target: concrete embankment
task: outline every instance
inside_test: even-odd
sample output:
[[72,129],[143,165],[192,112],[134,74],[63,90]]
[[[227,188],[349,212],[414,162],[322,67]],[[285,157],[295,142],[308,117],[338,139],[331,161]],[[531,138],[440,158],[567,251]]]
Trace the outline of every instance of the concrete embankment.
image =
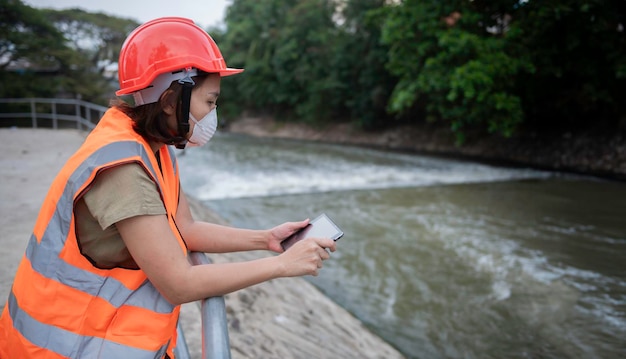
[[463,159],[507,166],[518,166],[591,175],[626,181],[626,131],[591,131],[576,133],[566,132],[560,135],[552,133],[520,133],[510,138],[480,134],[468,134],[466,141],[462,147],[455,144],[455,137],[449,128],[438,124],[421,124],[401,125],[383,130],[365,131],[347,123],[330,123],[324,126],[314,127],[301,123],[275,121],[270,118],[246,117],[229,122],[225,131],[261,137],[268,137],[296,139],[362,146]]
[[[226,302],[232,358],[402,358],[401,354],[366,328],[356,318],[326,297],[303,278],[285,278],[271,281],[227,295]],[[8,295],[15,271],[24,251],[43,199],[53,178],[73,152],[80,146],[87,133],[73,130],[25,129],[0,129],[0,211],[0,225],[3,231],[0,248],[0,261],[3,265],[0,271],[0,309]],[[190,303],[183,306],[181,319],[193,358],[200,358],[201,348],[199,303]],[[272,254],[261,252],[246,252],[218,255],[210,254],[209,258],[216,263],[248,260]],[[221,222],[220,217],[191,199],[192,210],[196,218],[210,221]]]

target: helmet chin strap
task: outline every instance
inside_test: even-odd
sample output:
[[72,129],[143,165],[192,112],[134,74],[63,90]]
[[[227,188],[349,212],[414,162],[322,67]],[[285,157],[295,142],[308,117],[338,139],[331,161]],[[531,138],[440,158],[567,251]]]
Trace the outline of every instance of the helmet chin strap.
[[183,140],[174,145],[179,149],[185,149],[187,142],[186,136],[190,129],[189,120],[191,93],[195,83],[191,77],[191,69],[185,69],[185,76],[178,81],[182,86],[182,91],[177,108],[178,108],[177,115],[177,120],[178,134]]

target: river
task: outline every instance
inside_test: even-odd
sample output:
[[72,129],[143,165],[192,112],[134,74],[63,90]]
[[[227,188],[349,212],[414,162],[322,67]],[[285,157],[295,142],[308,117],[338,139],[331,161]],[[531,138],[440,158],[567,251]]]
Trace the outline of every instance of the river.
[[317,277],[306,278],[409,358],[626,358],[626,183],[524,168],[504,168],[471,162],[327,144],[257,138],[219,133],[206,147],[188,149],[179,158],[183,189],[236,226],[266,229],[284,221],[313,218],[324,211],[345,231],[336,251]]

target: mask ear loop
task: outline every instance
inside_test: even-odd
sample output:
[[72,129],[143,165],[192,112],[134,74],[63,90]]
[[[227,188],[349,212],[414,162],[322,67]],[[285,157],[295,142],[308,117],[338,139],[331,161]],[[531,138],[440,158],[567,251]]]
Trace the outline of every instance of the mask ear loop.
[[179,149],[185,149],[187,142],[186,136],[190,129],[189,120],[190,106],[191,92],[195,83],[190,75],[190,69],[185,69],[185,76],[177,82],[182,85],[182,91],[177,108],[178,108],[177,117],[178,134],[183,140],[175,145]]

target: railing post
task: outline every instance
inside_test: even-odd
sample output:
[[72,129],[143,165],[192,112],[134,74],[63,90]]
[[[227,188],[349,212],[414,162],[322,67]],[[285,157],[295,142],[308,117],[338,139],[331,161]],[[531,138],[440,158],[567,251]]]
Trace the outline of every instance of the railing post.
[[[16,120],[15,124],[20,126],[23,122],[21,119],[31,118],[31,124],[32,128],[38,128],[38,119],[51,120],[51,127],[57,130],[61,121],[76,121],[76,125],[77,129],[82,130],[86,129],[90,131],[97,125],[91,122],[93,116],[91,112],[95,111],[100,114],[100,118],[109,108],[80,100],[82,96],[78,95],[76,99],[61,98],[57,99],[33,98],[0,98],[0,103],[30,104],[30,114],[27,109],[20,112],[11,113],[0,110],[0,118],[10,118],[14,117]],[[65,106],[70,106],[74,104],[74,115],[64,110],[59,113],[58,104]],[[42,104],[42,113],[38,113],[37,104]],[[83,118],[83,108],[85,108],[85,114]],[[22,110],[22,105],[18,107]]]
[[80,94],[79,93],[76,97],[75,113],[76,119],[77,129],[80,130],[81,130],[81,112],[80,108],[81,104],[81,98],[82,98]]
[[57,129],[58,127],[57,115],[56,106],[56,102],[54,102],[50,105],[52,105],[52,113],[53,129]]
[[86,114],[86,119],[89,124],[93,123],[91,121],[91,112],[92,112],[91,108],[86,106],[85,108]]
[[37,128],[36,108],[35,104],[35,100],[34,98],[30,100],[31,113],[32,125],[33,128]]
[[[202,359],[231,359],[230,346],[228,332],[228,325],[224,298],[222,296],[208,298],[201,301],[202,337]],[[209,264],[210,262],[204,253],[196,252],[190,252],[190,259],[193,265]]]

